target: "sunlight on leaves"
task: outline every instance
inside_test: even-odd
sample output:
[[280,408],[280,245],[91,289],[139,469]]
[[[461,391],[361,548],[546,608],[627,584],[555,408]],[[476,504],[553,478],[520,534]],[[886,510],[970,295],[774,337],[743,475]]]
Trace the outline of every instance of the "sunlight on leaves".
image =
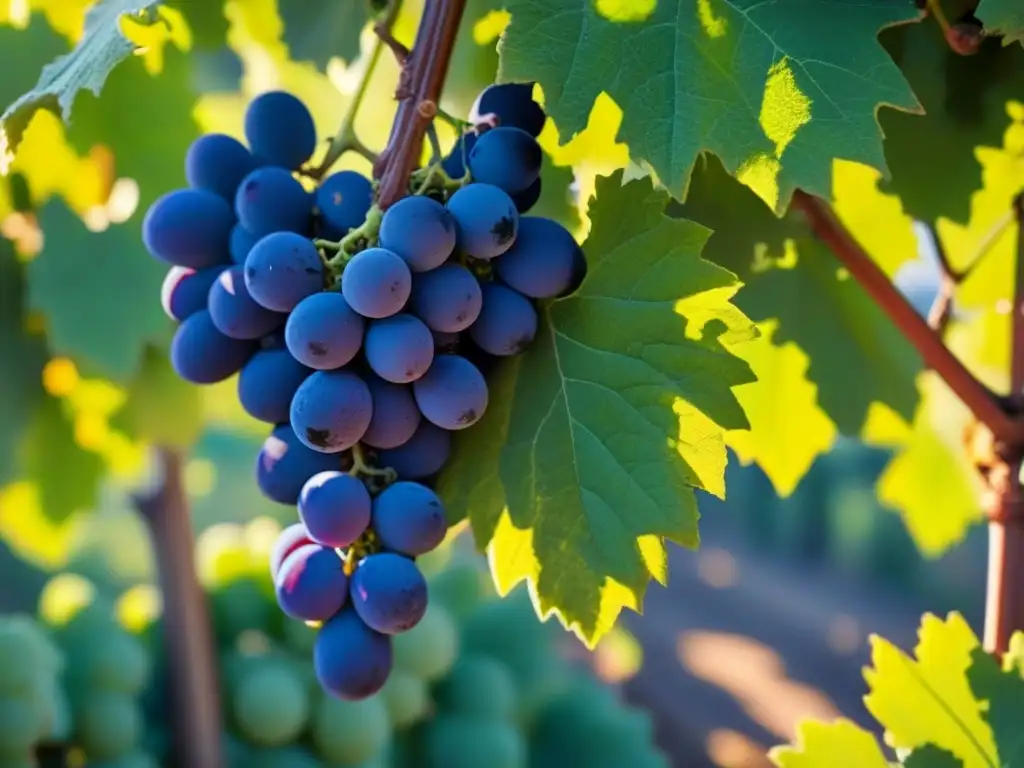
[[849,765],[859,768],[888,768],[889,764],[874,736],[849,720],[840,719],[830,723],[825,723],[808,720],[802,721],[798,728],[797,743],[793,746],[774,747],[769,753],[769,758],[780,768],[823,768],[827,766]]

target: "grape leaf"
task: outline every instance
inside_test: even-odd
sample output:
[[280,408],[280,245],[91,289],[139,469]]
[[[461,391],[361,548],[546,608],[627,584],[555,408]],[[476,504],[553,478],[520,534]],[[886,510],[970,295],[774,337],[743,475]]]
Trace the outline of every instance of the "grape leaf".
[[729,302],[739,286],[732,274],[699,257],[708,234],[702,227],[662,215],[669,197],[644,179],[622,186],[621,173],[599,180],[590,212],[593,228],[585,245],[590,270],[582,287],[572,296],[546,304],[535,344],[505,371],[516,382],[510,403],[496,398],[514,388],[503,382],[495,389],[491,423],[466,445],[500,445],[499,475],[506,511],[494,524],[495,493],[470,472],[456,489],[446,485],[448,501],[484,496],[483,513],[474,504],[468,509],[478,540],[493,528],[488,544],[494,578],[503,594],[524,579],[531,583],[541,615],[557,614],[565,624],[591,645],[610,629],[622,606],[638,610],[649,578],[666,579],[664,538],[692,547],[698,545],[695,487],[723,496],[726,455],[723,430],[744,428],[747,422],[731,388],[754,380],[748,365],[731,353],[728,346],[753,338],[754,328]]
[[158,444],[179,447],[188,447],[197,439],[202,430],[202,404],[199,390],[180,378],[171,367],[166,351],[147,346],[137,373],[130,384],[125,404],[114,418],[114,425],[136,438],[144,439]]
[[1014,41],[1018,41],[1024,44],[1024,9],[1018,0],[981,0],[977,7],[976,14],[983,22],[986,34],[1003,35],[1004,45]]
[[963,768],[963,762],[957,758],[950,752],[931,744],[927,744],[913,750],[908,756],[901,761],[902,768]]
[[726,168],[750,183],[771,206],[784,211],[795,187],[827,197],[831,189],[832,160],[837,154],[885,170],[881,133],[874,114],[880,103],[907,109],[919,108],[909,86],[877,40],[880,29],[916,19],[920,15],[912,0],[867,0],[853,4],[828,0],[783,0],[767,3],[745,0],[686,0],[677,3],[661,2],[647,19],[622,24],[604,17],[593,0],[509,0],[512,19],[501,46],[501,77],[506,80],[538,80],[544,89],[547,108],[565,138],[583,129],[595,98],[603,89],[622,107],[625,114],[620,135],[635,159],[646,160],[672,192],[682,198],[697,154],[709,149],[722,157]]
[[30,306],[45,315],[50,347],[56,353],[70,357],[87,369],[96,371],[116,381],[128,380],[136,370],[146,343],[166,340],[172,328],[157,299],[166,269],[143,251],[138,230],[139,213],[130,224],[112,226],[100,233],[89,233],[81,221],[60,202],[54,201],[43,208],[39,217],[45,236],[44,250],[29,264]]
[[142,21],[149,21],[149,13],[161,0],[100,0],[87,13],[82,37],[71,52],[56,59],[44,67],[35,86],[11,104],[0,117],[0,168],[11,159],[33,114],[39,109],[46,109],[58,114],[68,122],[77,95],[85,89],[99,95],[107,77],[116,66],[136,50],[137,46],[124,35],[120,27],[122,15],[130,14]]
[[840,719],[828,724],[805,719],[798,726],[797,746],[774,747],[769,753],[769,758],[780,768],[823,768],[827,766],[852,766],[859,768],[888,768],[889,764],[874,736],[849,720]]
[[1024,765],[1024,730],[1021,726],[1024,709],[1024,681],[1016,669],[1002,669],[992,656],[979,647],[974,649],[971,665],[967,672],[967,678],[976,698],[987,703],[983,716],[991,729],[998,753],[998,765],[1007,767]]
[[1000,764],[992,732],[984,719],[981,705],[972,691],[966,675],[979,641],[961,614],[952,613],[944,620],[927,613],[923,618],[913,660],[886,640],[876,636],[871,638],[873,667],[864,672],[871,692],[865,697],[865,706],[886,729],[888,742],[894,747],[913,749],[930,743],[948,751],[964,762],[964,768],[989,768]]
[[1013,671],[1024,680],[1024,631],[1017,631],[1011,636],[1007,651],[1003,654],[1003,669],[1007,671]]
[[193,0],[163,0],[165,6],[179,11],[185,18],[191,32],[191,37],[195,46],[200,49],[220,49],[225,43],[229,29],[229,22],[225,14],[225,7],[224,0],[207,0],[200,2]]
[[284,27],[283,38],[293,59],[297,61],[310,61],[323,71],[332,57],[340,57],[350,63],[360,53],[360,35],[368,19],[366,0],[346,0],[342,3],[335,0],[278,0],[278,12]]

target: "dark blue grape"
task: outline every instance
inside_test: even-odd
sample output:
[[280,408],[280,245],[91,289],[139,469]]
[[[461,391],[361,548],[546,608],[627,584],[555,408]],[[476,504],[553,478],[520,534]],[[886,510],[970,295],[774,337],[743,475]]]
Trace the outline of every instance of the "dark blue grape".
[[371,508],[371,498],[363,482],[349,474],[336,471],[320,472],[308,480],[301,492],[298,504],[299,515],[311,539],[324,546],[339,548],[348,547],[362,535],[370,524]]
[[525,131],[512,127],[500,127],[488,131],[482,135],[469,155],[468,164],[472,178],[476,182],[495,185],[511,195],[525,190],[539,178],[542,161],[542,151],[536,140]]
[[333,549],[313,544],[301,546],[290,553],[281,564],[275,579],[275,591],[280,608],[291,618],[306,621],[325,621],[337,613],[346,602],[348,587],[348,579],[344,571],[344,563]]
[[583,251],[580,247],[574,254],[573,269],[572,277],[569,286],[559,296],[566,296],[576,291],[582,284],[586,276],[588,269],[587,262]]
[[323,181],[315,193],[316,205],[320,212],[320,219],[322,226],[321,237],[338,239],[363,223],[373,202],[373,186],[367,178],[356,172],[347,170],[332,174]]
[[257,349],[255,342],[232,339],[220,332],[214,324],[208,310],[202,310],[189,316],[177,329],[171,342],[170,355],[172,366],[181,378],[195,384],[212,384],[226,379],[239,371]]
[[319,683],[328,693],[345,700],[359,700],[367,698],[380,690],[391,672],[393,655],[390,637],[374,631],[366,626],[353,609],[342,611],[324,624],[317,636],[313,653],[314,669]]
[[378,449],[394,448],[403,444],[410,440],[420,423],[421,417],[409,387],[390,383],[376,377],[372,377],[367,380],[373,402],[373,415],[369,427],[361,440],[365,444]]
[[284,504],[297,504],[303,485],[313,476],[320,472],[340,469],[340,461],[337,455],[314,451],[304,445],[287,422],[276,427],[264,442],[256,462],[256,472],[257,484],[265,496],[276,502]]
[[236,223],[231,232],[229,249],[232,261],[237,264],[244,264],[245,260],[252,248],[259,239],[247,230],[240,224]]
[[380,451],[378,455],[379,464],[393,469],[401,480],[421,480],[431,476],[440,471],[449,458],[451,449],[451,433],[438,427],[428,421],[422,420],[409,440],[396,448]]
[[560,224],[545,217],[521,217],[515,244],[495,262],[498,277],[509,286],[520,293],[533,298],[550,298],[560,295],[571,285],[580,248],[572,235]]
[[466,167],[465,163],[469,154],[479,137],[476,133],[469,132],[459,137],[451,151],[442,162],[442,168],[450,179],[461,179],[466,173]]
[[246,147],[235,139],[224,134],[213,133],[201,136],[191,144],[186,154],[185,165],[185,174],[189,185],[194,188],[205,189],[218,195],[233,204],[237,190],[243,178],[258,167],[258,163]]
[[379,234],[380,246],[400,256],[413,272],[424,272],[435,269],[445,262],[455,248],[456,236],[455,224],[450,214],[440,202],[424,196],[411,196],[399,200],[386,211],[382,217]]
[[511,196],[519,214],[523,214],[529,211],[539,201],[542,191],[542,178],[538,177],[528,188]]
[[345,265],[341,282],[342,293],[352,308],[360,314],[369,318],[385,318],[400,312],[410,296],[412,279],[408,265],[396,254],[383,248],[375,247],[359,252]]
[[483,307],[479,317],[469,331],[471,338],[475,344],[489,354],[497,356],[508,356],[520,353],[533,341],[538,329],[538,318],[536,310],[529,300],[517,292],[503,285],[491,283],[483,287]]
[[251,416],[259,420],[275,424],[287,421],[290,413],[290,404],[299,386],[312,371],[294,359],[284,347],[274,347],[257,352],[243,368],[238,378],[238,398],[244,410]]
[[484,377],[472,363],[459,355],[438,355],[427,373],[413,384],[414,396],[424,418],[443,429],[458,430],[472,426],[484,415],[488,402],[488,390]]
[[540,134],[547,119],[542,107],[532,98],[534,83],[508,83],[491,85],[484,89],[474,102],[470,112],[469,121],[473,123],[479,123],[484,115],[493,114],[499,118],[501,126],[514,127],[522,130],[535,137]]
[[299,303],[289,316],[285,330],[285,339],[289,350],[296,359],[312,368],[326,370],[339,368],[350,362],[358,353],[362,345],[365,320],[350,307],[342,294],[336,291],[327,291],[308,296]]
[[238,189],[235,200],[235,209],[240,223],[255,236],[262,237],[275,232],[291,232],[307,234],[311,231],[313,198],[287,170],[274,166],[266,166],[257,169],[244,178]]
[[434,341],[429,329],[418,318],[404,313],[371,322],[367,330],[364,345],[366,359],[372,370],[384,380],[397,384],[410,383],[421,377],[430,366],[434,356]]
[[434,270],[417,276],[414,281],[411,302],[412,309],[431,330],[455,333],[468,328],[476,319],[480,312],[482,299],[480,284],[474,275],[466,268],[456,264],[446,264]]
[[250,295],[243,276],[243,267],[234,266],[222,271],[209,290],[208,304],[211,317],[216,327],[224,334],[237,339],[257,339],[282,326],[287,318],[284,314],[269,310],[257,303]]
[[368,427],[372,416],[373,405],[369,389],[363,380],[355,374],[347,371],[316,371],[304,381],[295,394],[290,411],[290,421],[296,433],[305,445],[312,449],[326,453],[336,453],[350,448],[361,439]]
[[234,215],[229,204],[213,192],[197,189],[183,189],[170,192],[157,199],[148,209],[143,222],[143,243],[153,256],[165,262],[198,270],[228,262],[230,233],[234,223]]
[[244,129],[246,137],[253,154],[261,161],[295,171],[312,156],[316,146],[316,132],[313,119],[308,109],[297,97],[282,91],[272,91],[261,94],[250,103],[245,114]]
[[303,299],[322,290],[324,267],[316,248],[308,238],[289,232],[275,232],[260,239],[252,249],[245,261],[245,283],[254,300],[268,309],[280,312],[290,312]]
[[222,267],[211,267],[197,271],[186,267],[174,266],[168,272],[162,285],[161,294],[161,301],[164,311],[171,319],[180,322],[193,314],[206,308],[210,288],[222,271]]
[[392,635],[407,631],[418,624],[426,612],[428,596],[426,580],[414,562],[398,554],[384,552],[370,555],[359,563],[350,581],[350,600],[356,612],[368,627],[383,634]]
[[303,545],[314,544],[307,531],[301,523],[294,523],[281,531],[272,549],[270,556],[270,569],[271,577],[275,581],[281,565],[290,554]]
[[452,195],[446,206],[455,220],[458,231],[458,245],[469,255],[477,259],[490,260],[504,253],[514,242],[518,228],[519,214],[510,196],[496,186],[474,183],[461,188]]
[[447,527],[444,508],[439,498],[433,491],[419,483],[400,481],[389,486],[374,499],[372,509],[372,526],[382,544],[388,549],[401,554],[412,556],[422,555],[435,549],[445,538]]

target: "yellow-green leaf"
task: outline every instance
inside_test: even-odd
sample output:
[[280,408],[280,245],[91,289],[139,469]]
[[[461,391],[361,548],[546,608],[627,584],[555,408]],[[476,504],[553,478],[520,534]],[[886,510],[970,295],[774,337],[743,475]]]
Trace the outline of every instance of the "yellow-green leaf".
[[802,721],[798,728],[797,744],[793,746],[775,747],[769,754],[770,759],[780,768],[888,768],[889,764],[874,736],[849,720],[839,719],[832,723]]

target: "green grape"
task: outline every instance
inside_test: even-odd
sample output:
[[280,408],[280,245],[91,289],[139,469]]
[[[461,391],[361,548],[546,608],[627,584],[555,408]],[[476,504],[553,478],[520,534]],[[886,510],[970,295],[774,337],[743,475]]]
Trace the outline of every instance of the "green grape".
[[359,701],[346,701],[325,695],[321,699],[313,720],[312,737],[317,750],[326,762],[350,765],[376,758],[385,746],[390,736],[390,725],[387,709],[381,697],[375,696]]
[[268,597],[254,580],[245,578],[221,585],[212,590],[209,596],[215,631],[221,641],[227,643],[233,642],[239,635],[248,630],[268,631],[276,608]]
[[93,761],[89,761],[88,768],[159,768],[159,763],[153,756],[146,752],[142,751],[133,751],[116,759],[97,762]]
[[21,758],[29,752],[42,735],[38,728],[36,714],[26,698],[0,697],[0,755],[4,758]]
[[251,752],[244,768],[321,768],[322,763],[306,750],[295,747],[283,747],[279,748],[255,750]]
[[120,757],[130,752],[141,738],[143,726],[142,715],[135,701],[127,695],[105,691],[93,691],[83,697],[76,709],[75,723],[77,740],[91,760],[108,760]]
[[241,733],[251,742],[264,746],[280,746],[293,741],[304,729],[310,715],[310,703],[306,684],[292,666],[267,657],[249,668],[239,681],[232,694],[232,706],[234,718]]
[[105,632],[78,653],[71,651],[69,656],[78,669],[74,671],[81,673],[87,686],[129,695],[136,695],[143,689],[149,678],[149,658],[145,648],[137,638],[112,623],[109,632]]
[[417,625],[407,632],[394,636],[392,640],[395,668],[427,681],[437,680],[449,671],[458,654],[459,640],[456,626],[449,611],[431,601],[423,618]]
[[481,655],[465,655],[458,659],[448,675],[439,682],[435,690],[435,698],[439,709],[448,714],[500,720],[511,719],[517,706],[515,684],[507,667],[495,660]]
[[63,663],[62,656],[40,625],[29,616],[12,615],[0,618],[0,695],[25,695],[30,693],[41,679],[57,674]]
[[399,729],[406,728],[424,718],[428,713],[431,703],[426,682],[419,678],[396,669],[389,677],[381,691],[381,695],[386,705],[390,720],[394,728]]
[[449,715],[440,715],[426,725],[423,736],[423,755],[421,764],[423,768],[527,768],[526,744],[519,730],[511,725],[491,720],[479,720],[468,717]]
[[484,600],[485,594],[486,575],[475,558],[455,556],[447,567],[430,578],[429,587],[431,601],[442,605],[456,618],[461,620],[475,609]]

